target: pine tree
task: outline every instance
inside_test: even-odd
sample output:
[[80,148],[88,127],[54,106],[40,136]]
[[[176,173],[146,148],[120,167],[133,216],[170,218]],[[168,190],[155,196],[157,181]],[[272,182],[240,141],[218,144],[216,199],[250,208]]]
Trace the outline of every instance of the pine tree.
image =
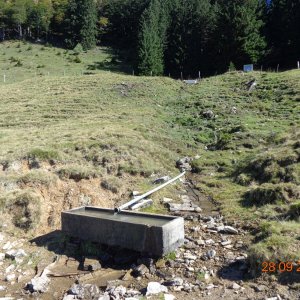
[[96,44],[97,26],[96,28],[97,18],[97,12],[94,0],[70,0],[67,13],[68,17],[67,19],[68,35],[67,42],[69,46],[74,48],[79,42],[85,50],[93,48]]
[[217,56],[221,70],[225,71],[228,67],[230,62],[233,62],[239,69],[243,64],[250,63],[257,63],[264,54],[265,42],[261,32],[263,24],[261,13],[259,10],[259,2],[256,0],[219,0],[218,3],[219,7],[218,22],[215,39],[218,41]]
[[288,67],[295,66],[296,60],[300,59],[300,10],[300,0],[272,0],[269,6],[267,15],[266,34],[270,52],[268,56],[268,62],[273,66],[278,64]]
[[142,16],[141,26],[139,38],[138,51],[138,70],[141,75],[162,75],[164,71],[164,54],[166,42],[166,31],[168,27],[169,17],[168,8],[169,10],[169,2],[161,0],[152,0],[149,6],[146,10]]
[[206,74],[213,72],[213,67],[211,64],[211,58],[212,34],[215,24],[215,12],[214,5],[211,4],[209,0],[192,0],[188,2],[181,0],[177,0],[173,5],[171,13],[171,23],[168,32],[168,42],[166,60],[167,72],[169,72],[176,77],[180,76],[181,71],[184,75],[195,77],[199,70]]

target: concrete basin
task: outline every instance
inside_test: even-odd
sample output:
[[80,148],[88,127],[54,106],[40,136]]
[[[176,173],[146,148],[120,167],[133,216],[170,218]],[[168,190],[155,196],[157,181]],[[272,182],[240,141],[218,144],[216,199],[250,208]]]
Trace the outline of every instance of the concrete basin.
[[80,207],[68,211],[62,212],[61,216],[62,220],[62,230],[72,236],[77,237],[83,240],[88,240],[112,246],[119,246],[123,248],[131,249],[139,252],[157,256],[162,256],[173,251],[178,247],[184,243],[184,222],[183,218],[170,216],[125,211],[115,214],[113,210],[94,207]]

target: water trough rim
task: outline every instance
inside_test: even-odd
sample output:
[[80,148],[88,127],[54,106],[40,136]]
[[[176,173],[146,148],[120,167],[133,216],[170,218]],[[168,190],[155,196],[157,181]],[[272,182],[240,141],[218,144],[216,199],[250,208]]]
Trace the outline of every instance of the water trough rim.
[[[150,227],[161,227],[168,226],[170,223],[175,222],[181,219],[184,220],[182,217],[178,216],[173,216],[158,214],[151,213],[135,212],[126,210],[122,210],[119,214],[128,215],[157,218],[162,219],[166,219],[166,223],[162,225],[152,225],[140,224],[142,225]],[[85,215],[76,214],[76,211],[84,209],[89,208],[93,210],[98,210],[112,213],[113,216],[114,212],[115,214],[114,209],[109,208],[105,208],[94,206],[82,206],[74,208],[64,211],[62,211],[62,214],[67,214],[72,215],[83,216]],[[125,223],[138,224],[127,220],[126,221],[122,220],[111,220],[115,222]],[[99,217],[93,216],[84,216],[86,217],[99,219]]]

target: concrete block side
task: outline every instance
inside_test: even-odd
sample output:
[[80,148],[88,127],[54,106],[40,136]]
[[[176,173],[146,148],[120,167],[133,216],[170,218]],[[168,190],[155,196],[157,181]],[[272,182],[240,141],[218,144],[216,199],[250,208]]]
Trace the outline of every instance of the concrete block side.
[[176,219],[163,226],[163,254],[161,255],[165,255],[175,250],[179,247],[184,244],[184,219],[180,217]]
[[84,240],[89,240],[113,246],[119,246],[141,252],[149,253],[160,256],[162,254],[163,244],[163,231],[161,227],[149,226],[138,224],[116,222],[112,220],[92,218],[87,216],[78,215],[67,213],[62,213],[62,230],[72,236],[78,237]]

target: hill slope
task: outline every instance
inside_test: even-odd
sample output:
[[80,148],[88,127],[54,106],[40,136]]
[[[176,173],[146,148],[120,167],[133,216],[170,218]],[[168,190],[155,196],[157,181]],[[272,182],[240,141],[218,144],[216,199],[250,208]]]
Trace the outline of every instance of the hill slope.
[[[61,210],[88,204],[110,207],[129,198],[129,194],[133,189],[148,190],[155,175],[177,174],[176,161],[183,156],[195,157],[192,162],[193,173],[191,177],[195,188],[218,204],[221,211],[232,223],[262,232],[249,251],[253,271],[260,271],[260,261],[265,260],[283,260],[292,259],[298,255],[299,179],[300,72],[296,70],[282,73],[231,73],[202,80],[199,84],[192,86],[168,78],[127,76],[103,72],[95,75],[54,77],[28,80],[0,87],[0,182],[2,219],[12,216],[11,230],[16,231],[15,227],[34,235],[58,228],[60,223],[58,216]],[[158,201],[162,196],[177,197],[181,185],[175,185],[154,196],[155,205],[152,211],[165,211]],[[258,84],[253,91],[247,91],[246,83],[255,78]],[[288,236],[291,247],[285,247],[283,233]],[[25,210],[20,209],[20,200]]]

